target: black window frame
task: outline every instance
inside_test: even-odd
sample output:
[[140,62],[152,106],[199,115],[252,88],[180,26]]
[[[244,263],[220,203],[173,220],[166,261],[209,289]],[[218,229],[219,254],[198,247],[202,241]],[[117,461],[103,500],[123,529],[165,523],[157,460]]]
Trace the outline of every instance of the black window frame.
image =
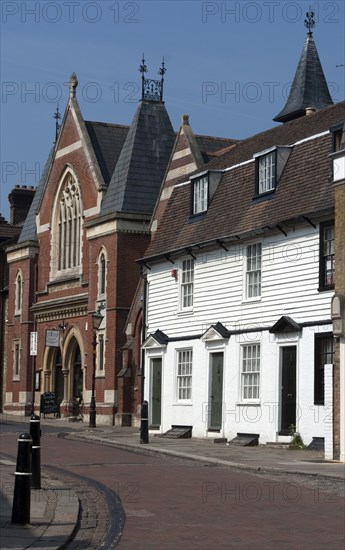
[[334,364],[334,356],[335,350],[333,332],[323,333],[315,334],[314,345],[314,405],[324,405],[324,365],[328,363],[322,361],[322,357],[324,354],[321,348],[322,344],[326,339],[330,339],[332,346],[332,364]]
[[[335,251],[333,254],[333,283],[329,284],[325,283],[326,273],[325,264],[325,260],[326,256],[324,253],[324,243],[325,241],[324,236],[324,232],[325,228],[333,226],[335,232],[335,225],[334,220],[330,220],[320,223],[319,242],[319,286],[318,290],[321,291],[334,290],[335,265]],[[335,235],[334,240],[335,242]]]

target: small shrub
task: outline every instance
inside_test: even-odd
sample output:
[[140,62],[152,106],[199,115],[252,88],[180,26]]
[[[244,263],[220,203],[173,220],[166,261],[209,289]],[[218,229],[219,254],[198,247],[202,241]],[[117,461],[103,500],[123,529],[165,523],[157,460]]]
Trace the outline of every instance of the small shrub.
[[301,436],[298,432],[295,431],[296,427],[297,426],[291,425],[289,428],[289,435],[291,436],[291,440],[289,445],[289,449],[297,450],[301,450],[305,448],[306,447]]

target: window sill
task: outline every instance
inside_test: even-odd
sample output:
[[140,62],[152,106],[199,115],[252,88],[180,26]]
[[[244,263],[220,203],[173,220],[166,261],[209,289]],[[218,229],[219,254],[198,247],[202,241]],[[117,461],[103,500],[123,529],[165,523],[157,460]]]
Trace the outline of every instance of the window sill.
[[17,377],[13,377],[12,381],[15,382],[19,382],[20,381],[20,377],[19,376]]
[[264,200],[269,199],[273,197],[275,193],[276,187],[271,190],[267,191],[263,193],[257,193],[254,195],[252,200],[256,202],[261,202],[261,200]]
[[173,402],[173,406],[191,406],[194,404],[191,401],[187,400],[185,401],[178,401],[174,403]]
[[206,210],[199,213],[194,214],[190,214],[188,221],[189,224],[204,220],[206,216],[207,212],[207,210]]
[[243,401],[236,403],[236,406],[261,406],[261,401],[259,400],[250,400],[248,401]]
[[102,370],[102,372],[97,372],[96,370],[95,377],[98,378],[105,378],[105,374]]
[[330,286],[326,286],[318,287],[318,292],[334,291],[334,285],[328,285]]
[[262,301],[262,296],[258,297],[248,298],[245,298],[242,300],[242,304],[246,304],[257,303]]
[[193,314],[194,312],[194,310],[192,309],[180,310],[176,311],[176,315],[179,317],[189,316]]

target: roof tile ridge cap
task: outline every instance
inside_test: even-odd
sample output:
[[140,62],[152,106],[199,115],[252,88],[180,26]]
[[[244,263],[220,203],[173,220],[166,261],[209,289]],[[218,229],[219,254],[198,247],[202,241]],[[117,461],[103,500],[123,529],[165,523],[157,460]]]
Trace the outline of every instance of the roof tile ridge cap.
[[84,120],[84,123],[98,124],[101,125],[109,126],[121,128],[130,128],[131,125],[120,124],[107,122],[101,121],[88,120]]
[[199,138],[203,138],[216,141],[220,140],[225,141],[239,141],[239,139],[235,138],[231,138],[216,136],[214,136],[203,134],[194,133],[194,136]]

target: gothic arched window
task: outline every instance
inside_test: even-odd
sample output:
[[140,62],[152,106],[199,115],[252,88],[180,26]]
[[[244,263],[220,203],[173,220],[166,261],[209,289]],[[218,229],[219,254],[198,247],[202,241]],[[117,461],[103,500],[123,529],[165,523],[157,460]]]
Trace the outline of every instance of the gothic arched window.
[[18,271],[15,281],[15,314],[20,314],[22,309],[22,276],[20,271]]
[[56,267],[58,271],[73,269],[80,265],[81,247],[81,225],[82,213],[79,187],[75,179],[71,173],[67,171],[59,196],[56,207],[57,229],[57,244],[56,248],[57,256],[57,262]]
[[98,263],[98,296],[101,296],[105,294],[106,290],[106,278],[107,264],[106,255],[104,251],[103,249],[99,256]]

